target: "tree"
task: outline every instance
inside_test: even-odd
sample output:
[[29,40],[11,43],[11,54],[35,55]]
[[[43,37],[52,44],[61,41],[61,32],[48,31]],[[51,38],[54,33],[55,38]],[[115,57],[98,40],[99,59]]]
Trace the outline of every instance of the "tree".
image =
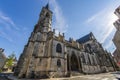
[[14,51],[11,55],[9,55],[6,61],[6,62],[5,66],[9,69],[11,69],[12,68],[15,57]]

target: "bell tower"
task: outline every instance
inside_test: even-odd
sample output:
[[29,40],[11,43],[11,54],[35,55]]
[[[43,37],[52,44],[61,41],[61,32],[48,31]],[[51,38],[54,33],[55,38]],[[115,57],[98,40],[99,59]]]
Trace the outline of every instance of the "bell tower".
[[52,37],[53,33],[51,30],[52,15],[52,11],[50,11],[49,6],[49,4],[47,4],[47,5],[43,7],[40,13],[38,22],[37,23],[34,28],[33,32],[31,34],[31,36],[30,36],[28,41],[24,48],[23,52],[20,57],[16,68],[14,74],[14,75],[19,77],[20,78],[35,78],[35,77],[37,78],[48,74],[45,72],[49,70],[50,58],[48,58],[51,51],[50,51],[51,49],[52,41],[50,37],[50,34]]
[[42,32],[47,32],[51,31],[52,15],[52,11],[50,11],[49,7],[49,3],[44,7],[43,7],[41,12],[40,13],[38,22],[35,27],[34,32],[38,31],[37,32],[39,31]]

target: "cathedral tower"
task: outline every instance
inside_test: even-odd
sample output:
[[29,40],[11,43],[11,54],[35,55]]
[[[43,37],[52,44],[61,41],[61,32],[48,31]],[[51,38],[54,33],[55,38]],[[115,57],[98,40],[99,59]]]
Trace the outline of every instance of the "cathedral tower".
[[53,37],[54,32],[51,31],[52,14],[52,11],[50,11],[49,6],[49,4],[47,4],[44,8],[43,6],[41,13],[40,12],[38,23],[36,24],[34,29],[28,41],[27,45],[25,45],[24,50],[19,59],[17,66],[15,70],[14,75],[18,76],[20,78],[34,78],[47,77],[50,75],[46,72],[48,72],[50,67],[48,66],[50,65],[51,53],[53,51],[51,51],[52,40],[51,40]]
[[36,26],[35,27],[34,32],[47,32],[51,31],[51,27],[52,17],[52,11],[50,11],[49,6],[49,4],[47,4],[44,8],[43,6],[41,13],[40,13],[38,22]]

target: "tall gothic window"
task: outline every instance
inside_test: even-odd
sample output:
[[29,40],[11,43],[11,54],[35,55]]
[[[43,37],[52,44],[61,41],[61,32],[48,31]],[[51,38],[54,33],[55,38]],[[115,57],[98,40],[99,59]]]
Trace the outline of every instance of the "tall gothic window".
[[88,64],[91,65],[91,62],[89,54],[88,57]]
[[92,56],[93,65],[96,65],[94,56]]
[[58,43],[56,47],[56,52],[61,53],[62,53],[62,48],[61,44]]
[[91,47],[91,45],[89,44],[87,44],[88,52],[92,52]]
[[81,54],[82,62],[85,63],[86,63],[84,54]]

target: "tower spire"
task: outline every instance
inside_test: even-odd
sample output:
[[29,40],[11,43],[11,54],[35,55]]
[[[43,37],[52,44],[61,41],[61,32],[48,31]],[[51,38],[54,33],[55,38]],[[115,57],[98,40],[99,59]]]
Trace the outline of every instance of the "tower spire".
[[48,2],[45,7],[45,8],[49,9],[49,0],[48,1]]
[[[40,17],[39,16],[38,25],[40,26],[37,28],[37,31],[47,32],[51,30],[51,23],[52,23],[52,11],[49,9],[49,2],[42,9],[40,13]],[[38,29],[38,28],[40,28]],[[35,31],[36,31],[36,30]]]

